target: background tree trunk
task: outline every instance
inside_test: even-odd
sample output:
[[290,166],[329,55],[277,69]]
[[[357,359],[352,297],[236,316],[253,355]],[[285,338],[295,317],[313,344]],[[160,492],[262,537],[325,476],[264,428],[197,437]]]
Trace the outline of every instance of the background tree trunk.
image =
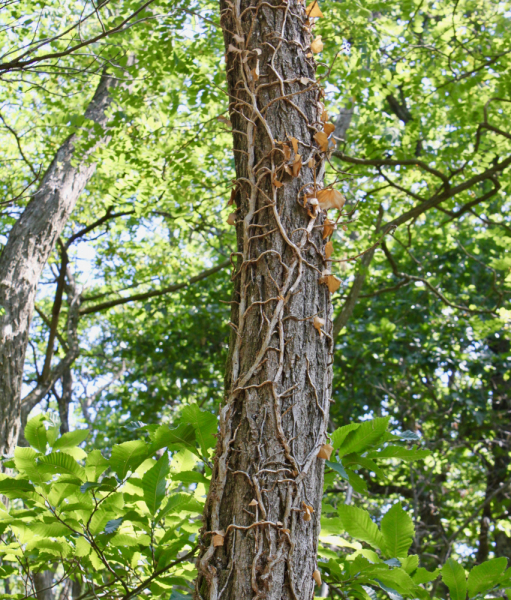
[[[316,456],[326,437],[331,385],[332,329],[330,294],[326,285],[318,283],[326,266],[322,233],[325,215],[308,202],[321,185],[325,157],[312,137],[323,129],[321,91],[315,81],[315,63],[310,52],[311,36],[304,5],[295,0],[277,2],[274,6],[255,0],[242,0],[234,4],[224,0],[221,6],[227,56],[227,72],[237,180],[233,194],[238,248],[233,276],[232,331],[225,386],[225,400],[220,412],[220,432],[201,540],[196,597],[211,600],[244,600],[250,598],[309,600],[313,598],[323,479],[323,461]],[[322,331],[314,327],[315,316],[323,320]]]
[[[0,256],[0,329],[0,453],[11,453],[19,436],[20,414],[20,398],[25,355],[29,328],[34,308],[36,292],[41,273],[79,197],[95,170],[95,163],[86,162],[93,148],[77,157],[74,149],[78,139],[77,135],[72,135],[63,143],[43,178],[39,188],[10,232],[8,240]],[[107,110],[111,102],[110,89],[117,84],[115,79],[105,73],[101,79],[95,94],[85,113],[85,117],[104,127],[107,122]],[[98,143],[106,141],[105,135]]]

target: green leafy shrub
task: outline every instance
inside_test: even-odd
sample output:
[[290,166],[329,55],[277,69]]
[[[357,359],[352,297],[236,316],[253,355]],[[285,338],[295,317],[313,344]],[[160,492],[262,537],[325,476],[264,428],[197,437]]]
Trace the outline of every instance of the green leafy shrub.
[[[37,596],[36,574],[51,573],[49,588],[57,590],[72,581],[74,598],[127,600],[140,596],[163,596],[168,600],[190,599],[195,575],[194,553],[209,481],[217,421],[214,415],[189,405],[183,409],[177,427],[137,424],[130,426],[136,439],[113,446],[107,459],[98,449],[87,452],[79,447],[87,438],[88,430],[78,430],[59,436],[58,427],[43,415],[36,416],[26,425],[25,436],[31,447],[17,447],[13,458],[3,462],[11,474],[0,474],[0,491],[5,501],[0,513],[0,579],[4,579],[5,593],[1,597],[19,600]],[[336,507],[324,501],[318,562],[322,575],[329,586],[329,597],[374,600],[379,596],[397,600],[404,598],[427,600],[431,597],[427,585],[449,590],[450,600],[463,600],[499,594],[511,585],[511,571],[505,558],[495,558],[473,568],[467,576],[463,567],[450,557],[441,568],[431,572],[420,566],[417,555],[409,554],[415,534],[413,519],[399,502],[389,507],[378,527],[367,510],[342,502]],[[378,418],[338,428],[330,437],[335,454],[326,463],[325,490],[343,480],[358,493],[365,494],[369,475],[383,480],[391,462],[427,459],[430,451],[407,445],[420,439],[410,431],[397,436],[388,431],[389,418]]]

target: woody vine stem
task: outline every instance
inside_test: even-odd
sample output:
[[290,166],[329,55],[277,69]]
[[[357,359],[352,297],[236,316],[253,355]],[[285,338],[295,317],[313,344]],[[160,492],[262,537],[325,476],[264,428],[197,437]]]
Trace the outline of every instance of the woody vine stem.
[[321,101],[325,94],[316,80],[314,55],[322,49],[321,39],[312,37],[313,21],[322,14],[315,2],[307,7],[298,0],[221,0],[221,22],[224,33],[236,175],[230,202],[234,210],[228,221],[237,231],[237,252],[232,254],[234,288],[230,326],[232,333],[214,468],[201,531],[195,599],[312,599],[319,576],[316,559],[322,491],[324,460],[329,454],[327,430],[332,377],[333,338],[330,294],[341,282],[329,272],[330,238],[336,225],[326,217],[326,208],[342,209],[345,200],[339,192],[322,184],[333,126]]

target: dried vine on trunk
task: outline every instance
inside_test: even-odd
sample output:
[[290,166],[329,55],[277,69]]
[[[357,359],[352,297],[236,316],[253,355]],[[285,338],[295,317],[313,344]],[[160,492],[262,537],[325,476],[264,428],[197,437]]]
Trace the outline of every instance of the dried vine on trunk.
[[323,189],[323,174],[329,134],[333,131],[321,101],[323,93],[315,78],[316,65],[311,50],[314,7],[308,7],[296,0],[221,0],[221,21],[224,32],[236,174],[231,200],[234,211],[229,220],[237,229],[237,252],[233,253],[233,290],[230,349],[213,475],[204,516],[195,598],[208,600],[281,599],[309,600],[313,598],[322,491],[324,461],[317,455],[326,441],[332,373],[332,315],[329,286],[336,281],[328,272],[325,244],[333,229],[321,208],[341,194]]

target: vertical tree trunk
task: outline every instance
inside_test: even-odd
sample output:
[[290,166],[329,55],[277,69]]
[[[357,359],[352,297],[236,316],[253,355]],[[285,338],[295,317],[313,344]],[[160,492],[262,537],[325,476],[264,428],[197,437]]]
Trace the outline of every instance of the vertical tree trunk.
[[[36,292],[41,273],[79,197],[95,170],[95,164],[87,161],[91,150],[79,158],[75,156],[76,135],[71,135],[60,148],[42,180],[41,185],[12,229],[0,256],[0,454],[11,452],[18,438],[20,419],[20,397],[26,347],[28,342],[28,332],[33,312]],[[102,78],[94,96],[85,113],[85,117],[104,127],[107,121],[106,112],[111,102],[110,89],[117,84],[115,79],[105,74]]]
[[237,241],[231,321],[232,333],[214,469],[204,517],[195,597],[210,600],[281,599],[312,600],[322,493],[324,461],[316,456],[326,439],[331,384],[332,336],[331,306],[328,287],[319,281],[325,268],[323,229],[325,214],[317,210],[313,199],[321,185],[325,158],[313,139],[323,129],[321,91],[315,81],[315,63],[310,50],[311,34],[304,4],[296,0],[276,0],[275,4],[256,0],[221,1],[226,50],[227,72],[237,180],[234,193]]

